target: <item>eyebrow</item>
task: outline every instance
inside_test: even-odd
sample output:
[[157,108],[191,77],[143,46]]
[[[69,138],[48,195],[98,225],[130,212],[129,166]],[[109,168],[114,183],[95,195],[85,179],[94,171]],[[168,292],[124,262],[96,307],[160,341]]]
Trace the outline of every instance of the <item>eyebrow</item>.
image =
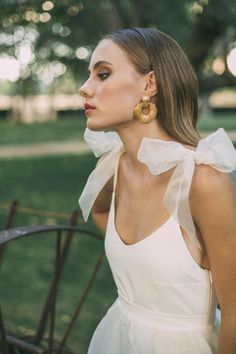
[[[99,66],[104,64],[108,65],[112,65],[112,63],[104,60],[99,60],[101,61],[97,61],[94,65],[93,68],[94,70],[98,68]],[[87,70],[90,72],[90,69]]]

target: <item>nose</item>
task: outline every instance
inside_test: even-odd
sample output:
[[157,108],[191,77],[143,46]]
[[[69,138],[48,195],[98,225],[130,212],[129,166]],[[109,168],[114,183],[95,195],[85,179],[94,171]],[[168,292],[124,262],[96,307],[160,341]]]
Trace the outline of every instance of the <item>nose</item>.
[[90,80],[88,80],[80,87],[79,91],[80,95],[84,98],[91,97],[93,95],[91,87],[90,88],[89,83],[88,81]]

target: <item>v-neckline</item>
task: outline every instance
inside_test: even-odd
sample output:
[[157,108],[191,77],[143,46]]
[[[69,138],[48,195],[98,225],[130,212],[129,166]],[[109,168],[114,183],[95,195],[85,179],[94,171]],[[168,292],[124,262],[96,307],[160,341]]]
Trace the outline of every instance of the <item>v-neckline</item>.
[[135,246],[137,246],[145,242],[149,239],[152,239],[156,234],[157,233],[161,232],[166,226],[173,218],[171,214],[168,218],[168,219],[159,226],[152,232],[143,238],[135,242],[130,244],[126,243],[117,230],[116,223],[116,209],[115,205],[116,199],[116,188],[118,177],[119,171],[120,159],[123,154],[126,150],[122,150],[118,156],[116,163],[115,169],[113,186],[112,199],[112,213],[113,211],[112,218],[112,222],[113,228],[117,237],[119,241],[124,247],[131,248]]
[[115,203],[115,190],[113,190],[112,199],[112,225],[115,232],[117,238],[122,245],[127,248],[131,248],[135,246],[138,246],[143,243],[146,242],[151,239],[157,234],[158,234],[170,223],[173,218],[172,215],[169,216],[167,220],[158,227],[152,232],[143,238],[133,243],[129,244],[127,244],[118,232],[116,226],[116,222]]

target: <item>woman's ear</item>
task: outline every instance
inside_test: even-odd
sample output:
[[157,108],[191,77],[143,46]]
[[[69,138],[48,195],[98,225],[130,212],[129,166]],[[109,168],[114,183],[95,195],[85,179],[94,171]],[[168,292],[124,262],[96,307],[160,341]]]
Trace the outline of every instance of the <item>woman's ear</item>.
[[146,76],[145,84],[146,84],[145,88],[143,92],[143,95],[146,95],[150,97],[150,98],[156,95],[157,93],[157,85],[154,71],[150,71]]

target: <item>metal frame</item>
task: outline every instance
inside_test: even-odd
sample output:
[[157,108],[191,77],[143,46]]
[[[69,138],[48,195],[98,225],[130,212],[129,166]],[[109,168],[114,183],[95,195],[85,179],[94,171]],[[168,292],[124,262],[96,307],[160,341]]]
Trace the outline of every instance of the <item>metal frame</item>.
[[[0,307],[0,343],[4,354],[9,354],[9,346],[13,345],[26,353],[45,354],[54,353],[58,354],[67,353],[73,353],[66,347],[66,343],[78,317],[91,287],[100,268],[104,258],[104,251],[99,257],[85,288],[71,319],[60,342],[55,341],[54,334],[56,310],[56,306],[58,287],[65,261],[69,251],[72,240],[75,234],[82,233],[100,241],[103,240],[103,236],[94,232],[85,229],[80,227],[61,225],[33,225],[14,228],[0,232],[0,245],[1,247],[23,237],[29,237],[38,234],[50,233],[56,235],[55,254],[55,262],[53,278],[49,287],[48,292],[41,315],[41,317],[34,338],[17,338],[16,336],[8,334],[5,328],[2,312]],[[46,339],[47,344],[47,348],[42,344]],[[62,239],[62,233],[66,233],[64,241]],[[46,336],[46,330],[48,324],[48,336]],[[2,354],[1,349],[0,354]]]

